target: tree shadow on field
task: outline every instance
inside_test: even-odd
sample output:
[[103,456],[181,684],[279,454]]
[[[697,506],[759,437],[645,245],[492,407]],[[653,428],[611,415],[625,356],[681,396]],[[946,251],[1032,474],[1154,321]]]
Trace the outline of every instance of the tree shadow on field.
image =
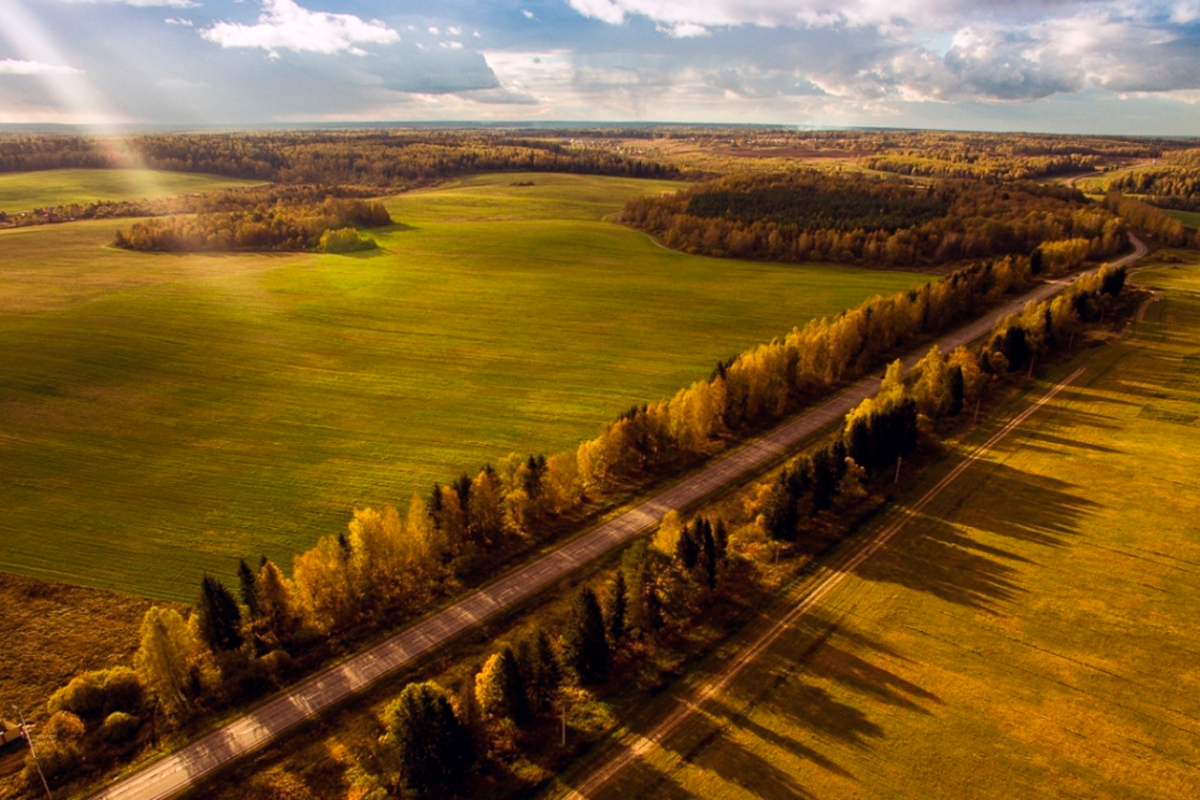
[[952,526],[935,518],[919,516],[909,520],[881,554],[860,564],[853,573],[867,581],[892,583],[987,613],[996,613],[995,604],[1012,600],[1021,590],[1015,581],[1018,570],[996,559],[1011,557],[1015,560],[1025,560],[999,548],[981,546]]
[[[979,540],[961,527],[936,516],[922,514],[909,519],[881,555],[860,564],[853,572],[866,580],[894,583],[987,613],[996,613],[995,604],[1008,602],[1024,591],[1017,582],[1021,572],[1012,564],[1037,563],[1027,556]],[[1069,491],[1078,487],[1065,481],[1024,472],[1000,463],[977,464],[978,490],[965,493],[942,513],[974,529],[1024,543],[1048,547],[1066,547],[1069,537],[1078,535],[1081,522],[1098,504]]]
[[[1105,404],[1135,406],[1141,405],[1141,403],[1116,397],[1111,394],[1092,391],[1077,387],[1068,387],[1059,392],[1054,401],[1056,412],[1075,412],[1076,409],[1063,408],[1062,404]],[[1120,391],[1124,394],[1138,394],[1144,390],[1139,387],[1121,381],[1122,387]]]
[[733,753],[716,748],[701,750],[696,758],[690,762],[701,769],[714,773],[726,782],[740,787],[755,797],[771,800],[789,798],[816,798],[813,794],[800,785],[795,777],[764,758],[750,751],[740,748]]
[[582,796],[599,799],[604,798],[651,797],[657,800],[686,800],[693,796],[669,776],[644,760],[639,758],[628,764],[596,791]]
[[[981,488],[990,498],[980,506],[986,511],[968,515],[963,521],[977,529],[1009,538],[1041,545],[1059,547],[1066,546],[1068,537],[1078,536],[1083,520],[1102,506],[1074,492],[1082,490],[1075,484],[1052,477],[1028,473],[1003,464],[992,464]],[[1002,498],[1003,502],[996,502],[994,498]]]

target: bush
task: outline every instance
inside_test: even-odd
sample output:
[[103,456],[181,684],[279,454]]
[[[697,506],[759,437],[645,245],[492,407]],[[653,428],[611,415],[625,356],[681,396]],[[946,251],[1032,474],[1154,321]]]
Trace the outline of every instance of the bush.
[[48,702],[47,707],[51,714],[66,711],[86,719],[99,718],[105,707],[105,694],[104,689],[105,673],[98,671],[84,673],[73,678],[67,686],[60,689],[53,694]]
[[81,719],[75,713],[61,710],[54,713],[49,719],[46,730],[48,737],[56,741],[65,743],[81,740],[85,733],[85,727]]
[[99,734],[103,741],[112,744],[118,744],[126,742],[135,737],[141,727],[140,719],[124,712],[117,711],[107,716],[100,730]]
[[106,718],[117,712],[125,712],[132,715],[140,714],[144,708],[145,688],[141,678],[135,671],[127,667],[117,667],[101,673],[104,677],[104,700],[103,713]]
[[334,230],[328,230],[321,235],[318,248],[321,252],[330,253],[343,253],[369,250],[377,247],[376,242],[371,238],[364,236],[355,228],[348,227]]

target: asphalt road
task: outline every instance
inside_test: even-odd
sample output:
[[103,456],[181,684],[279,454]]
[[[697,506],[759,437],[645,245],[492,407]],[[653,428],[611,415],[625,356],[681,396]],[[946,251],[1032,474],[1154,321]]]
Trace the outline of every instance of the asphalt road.
[[[628,541],[657,524],[671,510],[685,507],[752,471],[838,419],[879,389],[877,372],[816,407],[627,512],[564,545],[548,555],[468,595],[460,601],[370,649],[316,675],[221,728],[99,791],[91,800],[159,800],[170,797],[226,765],[280,737],[300,723],[455,638],[469,628],[518,603],[600,555]],[[1018,311],[1029,301],[1044,299],[1062,289],[1063,280],[1042,285],[963,328],[937,340],[945,353],[988,332],[998,319]],[[1136,251],[1113,264],[1131,263],[1148,252],[1142,243],[1132,236]],[[904,360],[909,368],[929,350],[927,346]]]

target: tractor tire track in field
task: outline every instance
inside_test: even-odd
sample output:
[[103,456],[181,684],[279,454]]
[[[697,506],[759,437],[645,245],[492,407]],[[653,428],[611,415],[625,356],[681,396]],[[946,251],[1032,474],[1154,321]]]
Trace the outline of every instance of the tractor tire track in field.
[[[667,512],[687,507],[760,468],[838,420],[878,389],[878,373],[872,373],[850,387],[613,519],[569,541],[543,557],[492,582],[378,644],[270,698],[255,709],[195,741],[96,792],[90,800],[162,800],[188,788],[235,761],[270,744],[304,722],[454,640],[472,628],[508,610],[604,554],[655,527]],[[1040,286],[935,341],[946,353],[989,332],[998,321],[1022,310],[1027,302],[1046,299],[1061,290],[1070,279],[1062,278]],[[1141,241],[1131,235],[1135,250],[1112,265],[1134,262],[1148,251]],[[925,353],[924,349],[903,359],[909,370]]]
[[661,744],[684,724],[694,713],[701,712],[705,702],[722,692],[752,663],[844,581],[858,567],[885,547],[891,539],[973,464],[985,456],[1014,430],[1083,374],[1082,366],[1010,422],[964,459],[916,502],[893,512],[894,519],[875,536],[828,567],[831,574],[802,596],[801,602],[758,637],[725,668],[680,701],[680,706],[646,734],[637,736],[614,758],[594,772],[565,796],[570,800],[580,800],[593,796],[621,771]]

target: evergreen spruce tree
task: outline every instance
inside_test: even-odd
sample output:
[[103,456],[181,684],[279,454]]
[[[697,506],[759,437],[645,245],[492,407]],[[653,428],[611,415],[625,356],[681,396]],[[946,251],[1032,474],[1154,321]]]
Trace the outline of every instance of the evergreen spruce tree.
[[690,572],[697,565],[699,554],[699,543],[696,536],[695,523],[684,527],[676,546],[676,557],[685,571]]
[[788,488],[788,472],[786,468],[772,486],[763,511],[763,517],[767,535],[773,540],[790,542],[797,538],[798,516],[795,499]]
[[251,569],[243,557],[239,562],[237,573],[239,580],[239,592],[243,603],[247,609],[251,620],[257,620],[261,613],[257,581],[257,573]]
[[444,690],[435,682],[409,684],[397,699],[384,710],[383,720],[387,731],[380,743],[392,751],[406,792],[417,798],[436,798],[451,795],[464,773],[475,763],[475,752],[468,732],[456,716]]
[[838,472],[838,465],[833,452],[830,448],[824,448],[816,453],[812,460],[813,477],[812,484],[812,506],[814,514],[831,508],[836,497],[837,485],[840,476]]
[[600,684],[607,678],[610,664],[610,655],[607,643],[603,618],[595,593],[589,587],[583,587],[577,596],[563,638],[563,661],[576,672],[582,685]]
[[243,639],[240,629],[241,625],[241,614],[234,596],[222,582],[209,575],[203,575],[200,597],[198,602],[199,626],[202,639],[214,653],[236,649],[241,646]]
[[950,368],[949,373],[950,404],[947,410],[948,417],[956,417],[961,411],[964,403],[965,385],[964,374],[961,366],[955,365]]
[[611,648],[618,648],[625,637],[628,596],[625,578],[622,570],[618,569],[608,587],[608,592],[605,599],[604,616],[608,643]]
[[701,560],[705,573],[709,590],[715,590],[718,558],[716,544],[711,523],[705,519],[702,525],[702,537]]
[[728,565],[728,531],[723,518],[718,517],[714,529],[713,533],[717,556],[722,565]]
[[543,712],[551,707],[562,684],[562,670],[549,635],[544,629],[538,629],[532,648],[533,652],[533,667],[529,681],[534,711]]

